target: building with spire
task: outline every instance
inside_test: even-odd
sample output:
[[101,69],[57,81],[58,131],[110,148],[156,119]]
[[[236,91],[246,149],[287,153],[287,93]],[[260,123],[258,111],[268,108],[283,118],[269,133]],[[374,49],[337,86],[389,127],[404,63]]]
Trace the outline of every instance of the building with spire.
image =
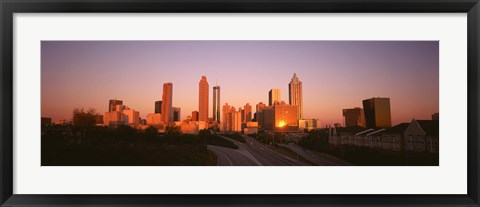
[[297,111],[298,113],[297,118],[299,119],[303,119],[303,104],[302,87],[302,83],[296,75],[296,73],[294,73],[292,78],[289,84],[289,104],[298,107]]

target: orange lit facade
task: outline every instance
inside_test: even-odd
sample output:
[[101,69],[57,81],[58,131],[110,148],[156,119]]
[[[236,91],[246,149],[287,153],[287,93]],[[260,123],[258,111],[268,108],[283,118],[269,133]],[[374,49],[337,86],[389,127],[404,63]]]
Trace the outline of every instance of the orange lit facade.
[[293,105],[290,105],[284,104],[282,105],[275,105],[274,107],[275,119],[275,126],[277,131],[292,131],[293,129],[295,132],[298,128],[298,107]]
[[246,122],[250,122],[252,119],[252,107],[248,102],[244,107],[244,111],[243,115],[244,115],[243,121]]
[[163,87],[163,91],[161,109],[162,114],[161,112],[162,121],[165,123],[173,122],[173,112],[172,108],[173,84],[171,83],[164,83]]
[[345,122],[345,127],[352,127],[354,126],[365,127],[365,123],[364,112],[362,108],[356,107],[355,108],[347,109],[343,109],[343,114]]
[[289,84],[289,104],[292,105],[297,106],[298,109],[296,110],[298,111],[297,118],[299,119],[303,119],[303,104],[302,87],[302,83],[296,75],[296,73],[295,72]]
[[199,121],[208,122],[208,114],[209,92],[209,84],[208,84],[206,76],[202,76],[202,77],[199,83],[199,111]]
[[269,106],[273,106],[275,104],[280,102],[281,100],[280,89],[278,88],[274,88],[269,91]]

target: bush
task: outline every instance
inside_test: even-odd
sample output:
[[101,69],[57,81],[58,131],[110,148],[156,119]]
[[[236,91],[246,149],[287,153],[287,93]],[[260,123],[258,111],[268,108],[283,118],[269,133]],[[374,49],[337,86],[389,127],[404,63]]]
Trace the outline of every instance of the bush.
[[223,135],[226,136],[240,142],[244,143],[246,142],[245,140],[240,133],[231,133]]
[[327,132],[323,130],[311,130],[313,131],[309,131],[307,136],[303,138],[299,141],[298,145],[311,150],[315,151],[322,152],[326,151],[329,145],[328,140],[328,132]]

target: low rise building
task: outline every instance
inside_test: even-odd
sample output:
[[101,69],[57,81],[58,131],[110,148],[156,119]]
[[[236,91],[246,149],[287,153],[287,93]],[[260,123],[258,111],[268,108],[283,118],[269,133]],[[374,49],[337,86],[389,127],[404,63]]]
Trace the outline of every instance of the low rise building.
[[157,113],[153,114],[151,113],[147,115],[146,122],[147,125],[160,125],[162,122],[162,118],[160,113]]
[[318,120],[319,119],[300,119],[298,125],[300,130],[305,130],[309,131],[317,129],[318,125],[319,125]]
[[401,123],[390,128],[368,129],[361,127],[333,127],[329,129],[329,144],[334,146],[349,145],[360,147],[365,147],[373,149],[378,149],[396,151],[407,151],[424,152],[437,153],[439,145],[439,129],[438,120],[414,120],[409,123]]
[[246,122],[246,125],[244,129],[244,134],[253,134],[258,133],[258,122]]

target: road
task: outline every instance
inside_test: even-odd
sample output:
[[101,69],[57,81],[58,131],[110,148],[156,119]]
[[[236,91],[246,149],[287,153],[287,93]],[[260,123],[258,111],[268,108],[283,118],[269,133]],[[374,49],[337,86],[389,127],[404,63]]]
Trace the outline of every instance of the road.
[[232,149],[223,147],[207,145],[208,149],[212,151],[217,155],[218,159],[218,165],[232,166],[249,166],[253,165],[264,166],[282,166],[305,165],[310,165],[282,154],[274,150],[273,147],[264,144],[253,138],[243,135],[243,137],[246,141],[246,143],[243,143],[224,136],[219,136],[234,143],[240,148],[238,149]]
[[248,151],[258,159],[263,165],[272,166],[284,166],[305,165],[310,165],[307,163],[305,163],[292,158],[278,152],[274,150],[272,146],[263,143],[254,138],[244,135],[242,135],[246,142],[247,143],[240,143],[243,144],[239,148],[243,148]]
[[217,165],[222,166],[253,166],[258,165],[260,164],[256,162],[250,158],[239,152],[237,151],[239,150],[224,147],[209,145],[207,145],[207,149],[212,151],[213,152],[217,155],[218,159]]
[[334,157],[334,156],[323,153],[315,152],[304,148],[297,145],[293,143],[288,143],[290,144],[283,144],[282,146],[286,147],[297,153],[304,158],[315,164],[319,165],[328,166],[351,165],[351,164],[341,159]]

